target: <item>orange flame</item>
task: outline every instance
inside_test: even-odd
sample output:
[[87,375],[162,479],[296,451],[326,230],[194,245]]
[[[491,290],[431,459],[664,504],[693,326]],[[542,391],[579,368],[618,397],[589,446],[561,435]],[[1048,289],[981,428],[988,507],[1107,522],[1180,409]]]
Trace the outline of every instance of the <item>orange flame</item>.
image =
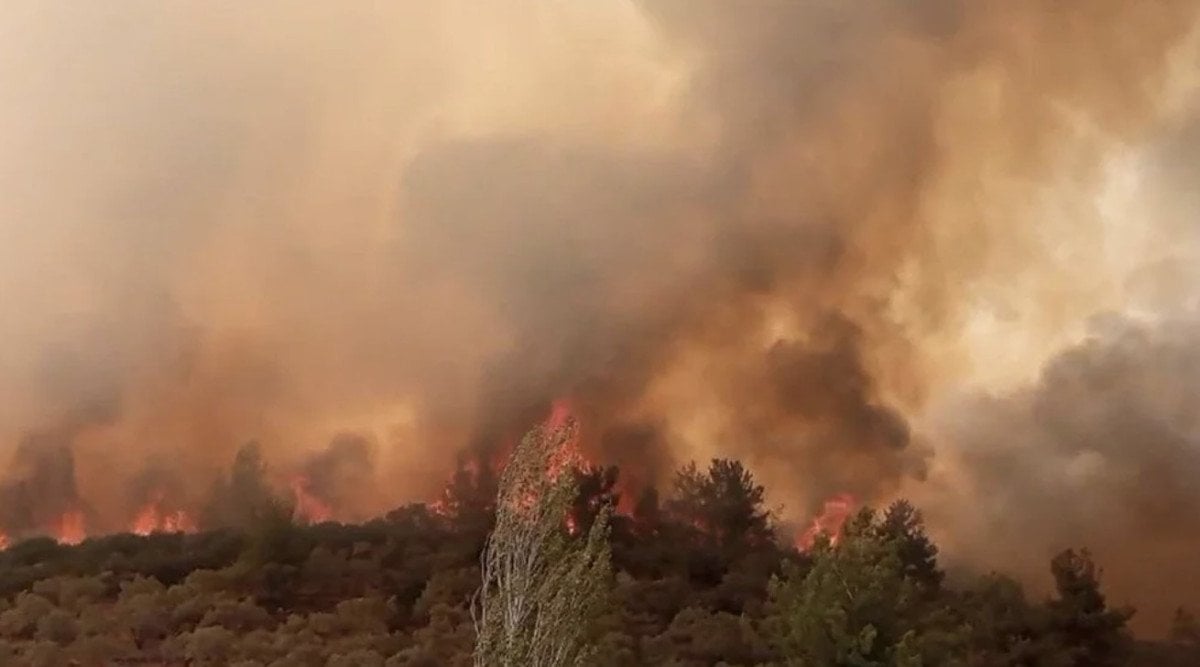
[[56,521],[51,531],[55,539],[60,543],[70,545],[80,544],[86,537],[85,518],[81,510],[70,510],[62,514]]
[[0,551],[8,548],[9,544],[9,539],[6,533],[0,530]]
[[820,533],[829,535],[831,544],[836,544],[840,538],[843,526],[857,504],[856,498],[848,493],[841,493],[825,501],[822,511],[813,520],[810,526],[796,538],[796,547],[804,551],[811,549]]
[[305,477],[301,475],[293,478],[291,482],[291,489],[293,493],[295,502],[294,519],[301,522],[310,523],[320,523],[331,520],[333,513],[332,508],[324,501],[309,491],[310,481]]
[[[577,447],[577,433],[572,438],[561,443],[550,455],[546,465],[545,475],[548,480],[555,480],[562,473],[576,467],[581,467],[586,463]],[[462,467],[478,481],[482,467],[486,466],[488,470],[498,476],[503,472],[515,447],[515,439],[505,437],[490,453],[489,457],[469,460]],[[572,418],[570,399],[561,398],[553,401],[549,413],[541,425],[544,434],[550,435],[567,426]],[[447,495],[457,473],[452,474],[444,489],[440,498],[426,502],[426,507],[436,515],[447,517],[453,512]],[[518,512],[530,511],[537,503],[538,499],[532,490],[528,490],[520,497],[509,501]],[[297,509],[303,504],[300,497],[304,484],[299,488],[293,482],[293,489],[297,491]]]
[[565,426],[572,415],[570,400],[566,398],[558,398],[553,401],[551,407],[551,411],[545,425],[548,430],[552,431]]
[[[547,475],[551,478],[556,478],[565,471],[575,467],[583,467],[585,462],[578,448],[578,435],[576,431],[571,439],[566,441],[552,454],[548,462]],[[561,398],[553,401],[550,415],[544,425],[547,432],[552,433],[567,426],[573,417],[569,399]]]
[[135,534],[145,536],[154,533],[190,533],[196,531],[196,525],[193,519],[183,510],[164,512],[161,507],[163,496],[161,492],[156,494],[152,500],[139,510],[131,524],[130,531]]
[[133,521],[130,528],[130,532],[143,536],[148,535],[157,530],[159,523],[159,515],[158,508],[155,502],[144,507],[138,512]]

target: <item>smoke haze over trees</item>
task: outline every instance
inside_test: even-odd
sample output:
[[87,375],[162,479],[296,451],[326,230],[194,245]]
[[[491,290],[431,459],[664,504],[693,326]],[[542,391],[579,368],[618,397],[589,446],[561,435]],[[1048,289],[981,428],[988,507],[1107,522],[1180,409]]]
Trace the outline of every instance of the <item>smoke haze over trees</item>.
[[[1200,8],[1195,1],[883,0],[868,2],[680,0],[391,2],[385,7],[323,2],[51,4],[14,0],[0,9],[0,532],[11,537],[127,531],[149,507],[156,526],[184,511],[201,526],[253,527],[263,496],[290,488],[307,516],[363,520],[405,503],[438,499],[449,476],[459,482],[446,507],[470,513],[472,493],[486,498],[491,467],[556,398],[569,397],[582,423],[579,446],[591,460],[617,465],[628,510],[653,486],[665,493],[687,460],[735,459],[758,472],[766,507],[800,528],[842,493],[880,507],[901,496],[915,499],[954,568],[1010,568],[1041,595],[1055,585],[1045,564],[1063,549],[1085,543],[1106,567],[1105,584],[1143,610],[1132,622],[1165,633],[1180,597],[1200,598],[1200,496],[1199,361]],[[718,488],[738,471],[698,469],[683,479],[694,488]],[[762,516],[721,516],[731,526],[760,525]],[[454,614],[438,616],[438,632],[456,633]]]
[[[408,505],[366,524],[295,525],[278,497],[240,530],[91,538],[72,548],[38,537],[0,551],[0,660],[6,664],[323,665],[410,667],[429,665],[573,664],[630,667],[645,665],[780,667],[787,665],[990,665],[1184,667],[1200,658],[1194,612],[1179,608],[1169,640],[1135,642],[1126,626],[1132,612],[1112,600],[1099,567],[1086,550],[1064,550],[1043,565],[1055,583],[1050,595],[1034,596],[1003,574],[949,576],[915,506],[897,501],[881,512],[860,508],[837,530],[818,534],[810,550],[780,545],[781,528],[767,513],[755,475],[735,460],[713,460],[704,473],[688,465],[660,504],[644,497],[638,516],[609,513],[620,497],[577,481],[589,472],[558,464],[568,429],[524,441],[505,470],[498,495],[463,496],[457,514],[444,514],[427,505]],[[237,462],[243,482],[256,478],[252,447]],[[603,508],[589,532],[581,532],[581,513],[598,504]]]

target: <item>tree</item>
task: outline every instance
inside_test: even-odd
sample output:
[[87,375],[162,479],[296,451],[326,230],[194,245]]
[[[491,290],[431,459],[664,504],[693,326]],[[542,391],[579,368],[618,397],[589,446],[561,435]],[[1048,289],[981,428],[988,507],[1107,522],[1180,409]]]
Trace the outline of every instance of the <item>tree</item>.
[[916,594],[915,583],[904,576],[904,567],[896,542],[880,539],[875,513],[865,508],[847,523],[842,538],[836,546],[822,536],[810,552],[812,564],[806,572],[794,563],[785,564],[783,575],[772,580],[769,593],[773,612],[768,622],[775,644],[786,664],[806,667],[845,665],[859,667],[885,667],[920,664],[916,635],[911,630],[911,613]]
[[637,532],[650,534],[657,530],[662,519],[659,495],[656,487],[648,486],[640,493],[633,508],[633,519]]
[[570,421],[560,429],[538,428],[527,435],[514,452],[501,477],[496,506],[496,524],[481,558],[482,582],[471,609],[477,635],[474,662],[479,667],[552,667],[584,664],[594,650],[587,637],[591,621],[601,616],[611,575],[608,524],[611,508],[602,508],[586,535],[574,540],[564,530],[571,506],[578,495],[574,474],[563,463],[577,432],[574,423]]
[[1078,667],[1101,667],[1126,664],[1132,640],[1125,625],[1134,612],[1126,609],[1109,609],[1099,584],[1100,573],[1087,550],[1077,552],[1068,548],[1051,560],[1051,570],[1059,597],[1049,603],[1052,628],[1072,656],[1072,664]]
[[266,467],[260,443],[251,440],[237,450],[228,477],[220,477],[214,481],[209,500],[202,514],[202,524],[208,527],[233,526],[244,529],[252,526],[263,518],[263,514],[270,514],[277,510],[278,500],[272,492],[266,478]]
[[904,576],[916,582],[928,590],[936,591],[945,576],[938,567],[936,557],[939,550],[925,534],[922,513],[906,500],[898,500],[890,505],[884,512],[878,531],[882,539],[894,542],[901,562]]
[[1071,665],[1070,656],[1048,627],[1047,611],[1044,606],[1031,604],[1017,581],[999,574],[991,574],[980,578],[973,586],[953,595],[955,610],[962,627],[962,650],[965,664],[974,667],[1057,667]]
[[1200,621],[1190,609],[1181,607],[1175,610],[1169,637],[1172,641],[1183,644],[1188,644],[1200,648]]
[[676,519],[690,525],[709,537],[724,549],[770,544],[774,536],[770,523],[770,513],[764,507],[764,487],[755,483],[753,476],[740,462],[726,459],[713,459],[706,472],[702,472],[692,463],[677,471],[674,483],[673,495],[667,505],[668,512]]
[[443,490],[441,498],[434,504],[437,512],[454,523],[459,530],[469,532],[477,532],[481,538],[490,529],[494,516],[498,482],[495,473],[484,457],[475,454],[471,456],[460,456],[454,472]]
[[768,648],[748,618],[724,612],[715,612],[690,606],[680,611],[663,632],[645,642],[646,657],[649,664],[690,665],[760,665],[768,662],[772,657]]
[[595,519],[603,510],[617,505],[619,497],[616,487],[619,474],[618,468],[612,467],[587,466],[573,470],[576,479],[577,493],[570,510],[570,529],[577,534],[587,533]]

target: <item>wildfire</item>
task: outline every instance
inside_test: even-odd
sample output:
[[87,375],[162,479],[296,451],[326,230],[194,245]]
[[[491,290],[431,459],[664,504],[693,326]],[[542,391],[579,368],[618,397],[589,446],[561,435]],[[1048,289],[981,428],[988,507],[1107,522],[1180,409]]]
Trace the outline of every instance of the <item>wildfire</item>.
[[843,526],[857,504],[856,498],[848,493],[841,493],[825,501],[821,512],[813,520],[811,524],[807,529],[797,536],[796,543],[797,548],[803,551],[811,549],[819,534],[828,534],[832,544],[836,544],[840,537]]
[[291,485],[295,504],[294,519],[301,522],[312,523],[320,523],[331,520],[334,511],[326,502],[309,491],[310,483],[308,479],[302,475],[292,478]]
[[[544,471],[544,480],[552,483],[562,474],[590,468],[590,462],[582,453],[579,446],[579,436],[569,398],[561,398],[553,401],[549,413],[541,423],[542,437],[553,438],[554,449],[548,453]],[[491,449],[488,455],[470,459],[460,465],[447,482],[440,497],[425,504],[433,514],[444,517],[452,517],[455,511],[451,488],[460,483],[464,474],[477,481],[484,472],[490,472],[496,479],[500,478],[514,449],[514,439],[508,438],[499,441],[499,446]],[[518,496],[507,499],[511,507],[523,513],[536,507],[539,500],[536,490],[524,489]],[[620,486],[618,512],[629,515],[633,513],[634,499],[633,494],[625,492],[626,486]],[[577,535],[580,531],[578,518],[569,514],[565,520],[565,528],[570,535]],[[618,480],[618,485],[623,484],[623,480]]]
[[451,515],[449,504],[443,497],[425,504],[429,511],[438,516],[444,518],[449,518]]
[[[573,429],[568,440],[563,441],[558,449],[552,453],[548,462],[547,475],[551,478],[556,478],[564,471],[579,467],[584,467],[587,463],[583,458],[578,447],[578,431]],[[557,399],[552,404],[551,412],[544,425],[545,431],[552,434],[569,426],[572,419],[572,414],[569,399]]]
[[131,524],[130,531],[135,534],[145,536],[154,533],[186,533],[195,532],[196,525],[193,519],[183,510],[168,512],[163,511],[161,506],[163,498],[162,493],[157,493],[154,498],[139,510]]
[[547,430],[553,431],[565,426],[572,415],[571,405],[569,399],[563,398],[553,400],[551,407],[551,412],[545,424]]
[[9,544],[9,539],[6,533],[0,531],[0,550],[8,549]]
[[80,544],[86,537],[85,518],[81,510],[69,510],[60,516],[52,527],[51,532],[54,538],[60,543],[70,545]]

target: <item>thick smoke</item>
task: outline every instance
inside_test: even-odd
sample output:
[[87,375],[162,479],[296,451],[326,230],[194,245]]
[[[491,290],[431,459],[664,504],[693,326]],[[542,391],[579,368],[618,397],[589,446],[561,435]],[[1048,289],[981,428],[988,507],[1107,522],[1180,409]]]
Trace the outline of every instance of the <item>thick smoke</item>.
[[952,449],[940,453],[946,463],[945,488],[936,488],[932,519],[946,534],[950,553],[961,561],[987,564],[1045,582],[1045,562],[1056,551],[1074,545],[1087,544],[1105,566],[1114,598],[1139,602],[1141,627],[1165,627],[1175,606],[1200,596],[1200,571],[1191,564],[1200,548],[1200,491],[1195,482],[1200,472],[1200,421],[1195,405],[1200,393],[1200,312],[1188,319],[1149,324],[1115,317],[1099,323],[1090,338],[1050,360],[1036,383],[1007,395],[971,397],[948,407],[944,419]]
[[1196,189],[1200,159],[1199,123],[1194,111],[1166,127],[1144,150],[1141,178],[1147,181],[1123,213],[1140,224],[1146,237],[1128,243],[1136,267],[1128,273],[1126,313],[1101,313],[1089,320],[1084,338],[1049,357],[1035,379],[1001,391],[949,394],[930,410],[930,421],[942,446],[928,484],[910,488],[929,510],[950,555],[974,569],[992,566],[1048,586],[1046,559],[1064,547],[1088,544],[1105,568],[1105,579],[1116,599],[1136,603],[1135,627],[1156,632],[1166,628],[1174,607],[1200,596],[1200,573],[1192,556],[1200,550],[1200,447],[1200,285],[1196,259],[1200,241],[1200,198]]
[[[185,498],[204,498],[243,442],[259,441],[275,478],[299,474],[355,514],[381,511],[400,501],[433,497],[461,449],[501,449],[556,398],[570,397],[582,419],[585,449],[640,484],[661,480],[678,461],[718,455],[743,458],[796,518],[840,491],[875,500],[922,488],[934,514],[961,483],[1035,468],[1057,448],[1026,445],[968,457],[960,444],[990,437],[989,406],[971,406],[962,431],[926,427],[926,407],[967,386],[1007,393],[1027,380],[1097,312],[1163,306],[1185,288],[1196,246],[1163,254],[1195,221],[1180,213],[1196,162],[1190,150],[1141,150],[1166,135],[1194,143],[1187,120],[1196,110],[1197,6],[1194,0],[982,1],[663,0],[594,2],[449,1],[434,3],[257,2],[225,7],[110,2],[60,11],[43,3],[7,3],[0,26],[0,352],[0,427],[17,485],[35,460],[74,471],[62,494],[88,501],[94,526],[122,526],[135,489],[168,483]],[[1135,460],[1151,455],[1117,435],[1106,445]],[[111,412],[81,429],[72,420],[95,404]],[[1083,404],[1050,402],[1040,409],[1068,415]],[[52,432],[53,447],[19,446]],[[1130,170],[1152,176],[1120,190]],[[336,460],[343,477],[320,476]]]

